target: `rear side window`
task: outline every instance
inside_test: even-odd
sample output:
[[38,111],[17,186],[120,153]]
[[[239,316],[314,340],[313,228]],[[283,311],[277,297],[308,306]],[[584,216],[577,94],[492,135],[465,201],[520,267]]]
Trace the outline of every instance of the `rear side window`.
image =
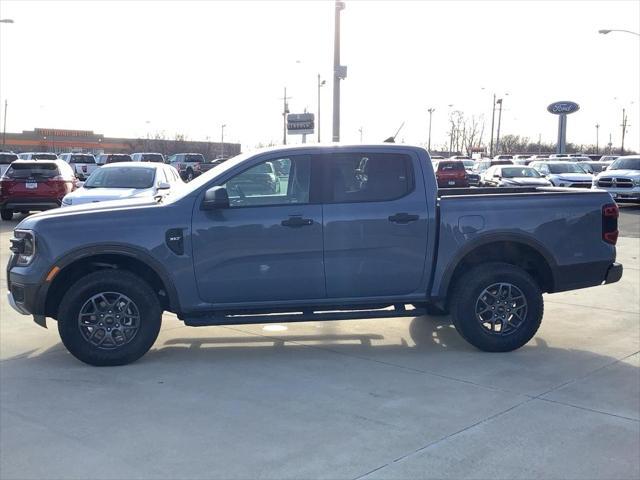
[[0,153],[0,164],[9,164],[18,159],[18,157],[16,154],[8,153]]
[[195,155],[191,154],[193,155],[187,155],[186,157],[186,161],[189,162],[195,162],[202,163],[204,160],[202,156],[203,155]]
[[73,164],[94,164],[95,160],[93,156],[91,155],[71,155],[70,159],[70,163]]
[[410,157],[398,154],[337,154],[328,157],[325,162],[326,166],[325,197],[329,203],[371,202],[393,200],[405,196],[413,189],[413,171]]
[[20,179],[25,178],[37,178],[41,179],[52,178],[60,174],[58,167],[55,163],[39,162],[26,162],[22,163],[14,163],[10,166],[5,175],[9,178]]

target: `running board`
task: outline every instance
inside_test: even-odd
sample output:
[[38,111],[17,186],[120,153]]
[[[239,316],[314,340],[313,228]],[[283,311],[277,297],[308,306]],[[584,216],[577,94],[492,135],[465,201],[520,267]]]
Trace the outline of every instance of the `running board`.
[[239,325],[244,324],[300,322],[313,321],[326,321],[404,317],[414,317],[426,315],[426,308],[407,308],[402,303],[391,308],[372,310],[353,310],[309,311],[286,313],[234,315],[235,314],[221,314],[186,316],[182,319],[187,326]]

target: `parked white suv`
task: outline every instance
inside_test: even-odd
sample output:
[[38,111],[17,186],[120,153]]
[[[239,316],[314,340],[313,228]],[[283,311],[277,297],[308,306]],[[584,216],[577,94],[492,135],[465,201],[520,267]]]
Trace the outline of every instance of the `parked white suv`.
[[73,168],[75,175],[78,179],[83,181],[87,179],[92,172],[98,167],[94,155],[85,153],[64,153],[59,155],[60,159],[66,162]]
[[54,153],[46,152],[26,152],[18,154],[19,160],[57,160],[58,156]]
[[594,177],[592,187],[594,189],[602,189],[608,191],[617,202],[626,202],[640,203],[640,155],[618,157],[605,171]]

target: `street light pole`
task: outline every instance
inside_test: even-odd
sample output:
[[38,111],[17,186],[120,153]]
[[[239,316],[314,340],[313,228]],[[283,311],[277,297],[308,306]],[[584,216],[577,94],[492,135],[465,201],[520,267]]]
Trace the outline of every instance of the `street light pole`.
[[283,107],[283,113],[282,111],[283,119],[283,145],[286,145],[287,139],[287,114],[289,113],[287,100],[291,98],[292,97],[287,97],[287,90],[285,86],[284,88]]
[[597,122],[595,126],[596,130],[596,154],[600,153],[599,152],[599,128],[600,126]]
[[339,142],[340,138],[340,82],[345,76],[344,72],[345,68],[340,65],[340,13],[345,7],[344,1],[336,0],[335,5],[335,12],[334,51],[334,71],[333,94],[333,122],[332,141]]
[[8,103],[6,99],[5,100],[4,116],[3,129],[3,133],[2,146],[3,150],[5,149],[6,139],[6,127],[7,111]]
[[623,113],[622,124],[621,123],[622,131],[621,147],[620,154],[621,156],[624,155],[624,145],[626,130],[628,126],[627,123],[627,117],[625,108],[623,108],[622,113]]
[[503,98],[498,98],[497,102],[500,106],[499,105],[499,110],[498,123],[496,137],[496,152],[499,152],[500,133],[501,123],[501,116],[503,104]]
[[496,96],[494,92],[493,96],[492,107],[492,111],[491,132],[490,145],[489,156],[493,158],[493,150],[494,128],[495,114]]
[[628,33],[636,36],[640,36],[640,33],[635,32],[627,30],[619,29],[600,29],[597,33],[603,34],[607,34],[611,32],[619,32]]
[[427,110],[429,114],[429,122],[428,141],[428,151],[432,150],[431,149],[431,144],[432,118],[432,114],[435,110],[436,109],[432,107]]
[[221,127],[221,158],[225,157],[224,156],[224,129],[226,126],[226,124],[222,124]]
[[318,99],[317,110],[317,123],[318,139],[318,143],[322,142],[321,141],[321,125],[320,121],[321,99],[321,87],[326,84],[326,80],[322,80],[320,75],[318,72],[317,79],[317,95]]

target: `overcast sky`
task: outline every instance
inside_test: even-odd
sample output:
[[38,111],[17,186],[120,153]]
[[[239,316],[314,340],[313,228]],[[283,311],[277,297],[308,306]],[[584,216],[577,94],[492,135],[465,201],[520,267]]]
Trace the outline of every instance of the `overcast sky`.
[[[333,2],[114,1],[45,2],[1,0],[0,17],[13,19],[15,24],[0,24],[0,101],[8,100],[7,132],[43,127],[85,129],[111,136],[143,136],[157,132],[186,134],[190,139],[220,140],[220,124],[226,123],[225,140],[242,142],[244,150],[259,143],[282,142],[282,91],[286,85],[292,112],[317,111],[317,73],[328,79],[322,90],[321,115],[323,140],[330,141],[333,49]],[[640,151],[640,38],[626,33],[597,34],[599,28],[616,28],[640,31],[640,1],[472,1],[348,1],[342,16],[342,63],[348,66],[348,78],[342,82],[342,139],[346,142],[359,142],[361,126],[364,141],[381,141],[406,122],[398,138],[409,143],[426,144],[428,124],[427,107],[434,107],[432,148],[446,143],[447,107],[486,118],[485,138],[488,143],[492,93],[505,94],[502,134],[516,134],[555,142],[558,118],[546,112],[546,106],[556,100],[571,100],[580,104],[580,111],[568,117],[568,142],[595,144],[596,123],[600,124],[600,146],[608,142],[610,132],[615,146],[620,146],[622,107],[627,107],[630,125],[625,146]]]

